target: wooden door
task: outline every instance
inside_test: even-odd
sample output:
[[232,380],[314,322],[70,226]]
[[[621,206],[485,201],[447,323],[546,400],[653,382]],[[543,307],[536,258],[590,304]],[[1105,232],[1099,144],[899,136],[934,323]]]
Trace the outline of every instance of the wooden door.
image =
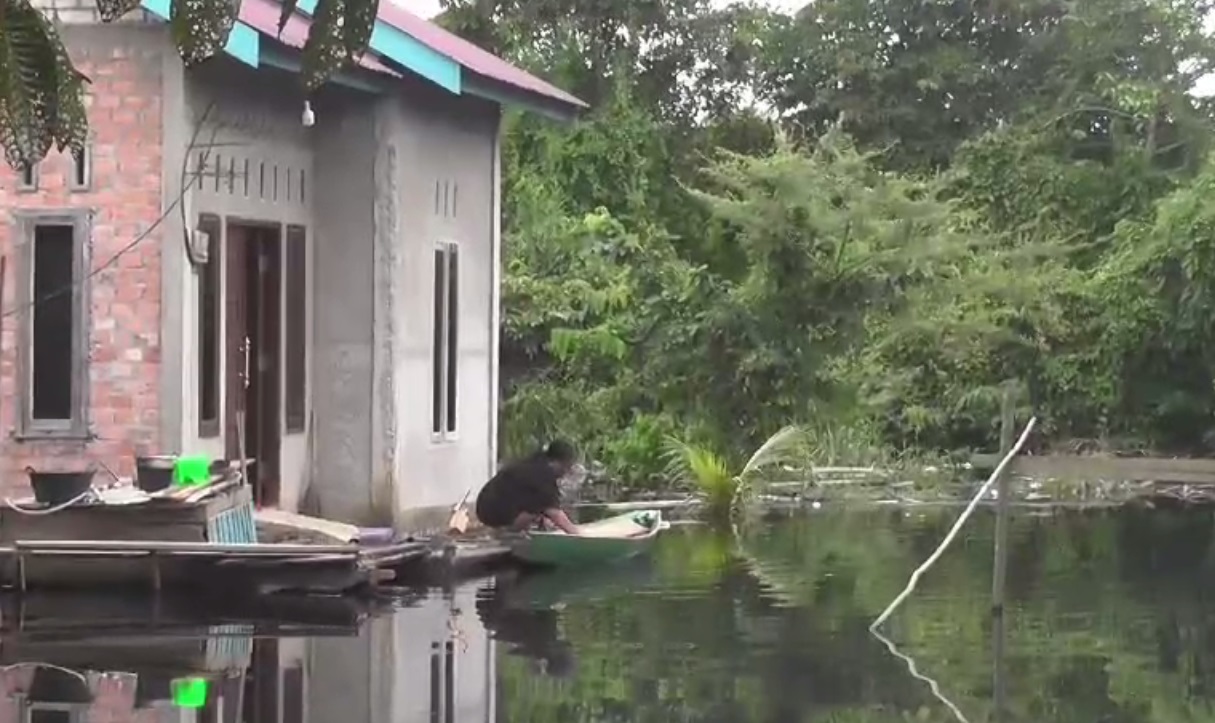
[[[226,325],[225,342],[227,366],[225,411],[227,416],[226,453],[230,459],[240,459],[242,442],[244,457],[255,461],[249,471],[255,499],[259,505],[275,505],[279,502],[280,406],[282,370],[280,347],[281,321],[281,240],[278,228],[233,224],[227,228]],[[243,438],[237,433],[238,426],[243,427]]]
[[281,297],[282,249],[280,229],[259,229],[250,270],[257,281],[249,286],[249,296],[254,300],[249,319],[252,363],[255,368],[252,376],[251,407],[257,411],[250,418],[250,432],[255,441],[257,464],[255,495],[259,504],[272,506],[278,504],[280,498],[281,398],[282,372],[281,356],[282,306]]
[[[250,228],[229,222],[227,229],[224,256],[226,263],[224,290],[225,302],[225,329],[224,338],[225,360],[225,391],[224,414],[226,456],[230,459],[239,459],[242,451],[238,433],[238,419],[241,412],[247,411],[246,393],[249,385],[248,373],[251,367],[251,360],[248,356],[247,305],[247,254]],[[247,448],[243,451],[248,458],[253,456]]]

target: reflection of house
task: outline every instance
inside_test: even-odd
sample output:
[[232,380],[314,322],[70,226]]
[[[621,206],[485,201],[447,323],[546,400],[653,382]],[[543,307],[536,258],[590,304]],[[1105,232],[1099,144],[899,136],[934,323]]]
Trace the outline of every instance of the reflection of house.
[[492,723],[495,719],[494,698],[496,669],[494,643],[479,622],[475,610],[475,589],[465,588],[455,591],[449,599],[430,597],[413,607],[400,610],[392,616],[372,619],[358,638],[320,638],[309,641],[306,722],[339,721],[343,723]]
[[93,138],[81,163],[55,154],[24,175],[0,167],[0,252],[7,256],[4,332],[0,353],[0,472],[11,485],[26,465],[57,464],[81,455],[129,472],[133,453],[182,451],[253,457],[259,501],[295,509],[310,486],[325,516],[417,526],[487,478],[495,459],[499,250],[499,120],[504,103],[569,119],[580,102],[385,1],[370,53],[312,100],[316,126],[304,127],[295,71],[315,0],[304,0],[280,37],[274,0],[245,0],[226,54],[187,71],[168,42],[168,0],[142,0],[148,16],[105,27],[90,23],[93,0],[40,0],[64,21],[66,46],[91,81],[89,106]]
[[[250,628],[238,626],[212,626],[210,638],[151,633],[115,636],[79,628],[75,637],[39,634],[36,630],[10,633],[5,639],[0,670],[0,723],[111,721],[129,723],[180,722],[235,723],[245,690],[253,644]],[[183,700],[180,690],[193,682],[202,684],[195,686],[196,700]],[[180,708],[175,703],[199,704],[198,708]]]

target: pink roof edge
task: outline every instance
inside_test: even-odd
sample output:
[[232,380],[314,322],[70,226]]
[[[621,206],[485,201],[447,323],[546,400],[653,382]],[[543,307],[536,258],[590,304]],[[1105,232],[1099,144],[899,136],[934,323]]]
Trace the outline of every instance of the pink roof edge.
[[403,32],[438,53],[456,62],[468,70],[490,79],[529,93],[541,96],[560,103],[578,108],[587,108],[585,102],[547,82],[521,69],[432,22],[428,21],[397,5],[391,0],[380,0],[378,19]]

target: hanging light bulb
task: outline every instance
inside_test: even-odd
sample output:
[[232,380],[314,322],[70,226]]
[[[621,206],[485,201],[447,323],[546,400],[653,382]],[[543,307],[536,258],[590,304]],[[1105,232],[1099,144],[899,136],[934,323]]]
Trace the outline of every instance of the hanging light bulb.
[[302,124],[306,127],[312,127],[315,123],[315,114],[311,106],[310,101],[305,101],[302,116]]

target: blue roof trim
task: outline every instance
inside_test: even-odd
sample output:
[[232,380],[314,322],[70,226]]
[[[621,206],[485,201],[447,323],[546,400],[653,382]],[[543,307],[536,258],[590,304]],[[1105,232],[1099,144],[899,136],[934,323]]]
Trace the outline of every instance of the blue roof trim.
[[[423,44],[407,34],[383,22],[377,21],[374,26],[369,46],[372,50],[454,94],[462,94],[462,65]],[[316,10],[317,0],[298,0],[297,10],[311,17]]]
[[[298,74],[303,69],[299,60],[285,53],[278,51],[267,46],[263,46],[260,57],[260,61],[263,66],[272,67]],[[340,72],[331,77],[330,82],[347,87],[375,94],[382,94],[385,90],[384,86],[373,81],[364,79],[350,72]]]
[[[255,68],[259,67],[260,36],[258,32],[249,26],[237,21],[234,25],[224,48],[225,52],[246,64]],[[141,0],[141,7],[152,14],[167,22],[171,19],[171,0]]]

